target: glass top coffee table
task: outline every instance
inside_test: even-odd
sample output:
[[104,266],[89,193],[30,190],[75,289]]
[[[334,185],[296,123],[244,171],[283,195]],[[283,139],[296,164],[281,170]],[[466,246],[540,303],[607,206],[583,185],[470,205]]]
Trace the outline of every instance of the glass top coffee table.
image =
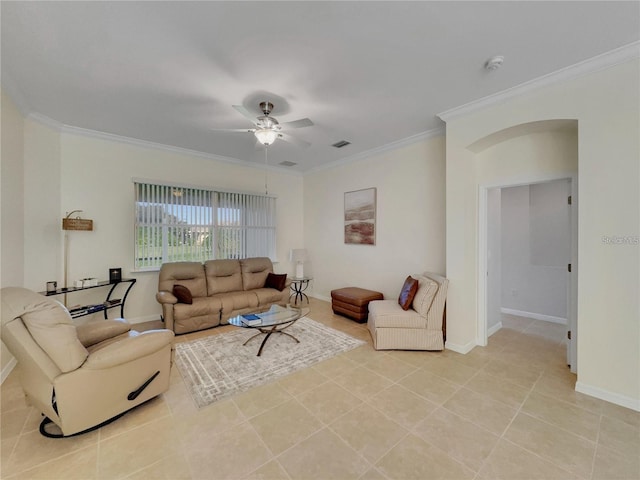
[[257,356],[261,355],[264,346],[271,335],[276,333],[288,336],[299,343],[299,340],[284,330],[309,313],[309,308],[295,308],[290,306],[284,307],[277,305],[273,305],[268,311],[252,314],[245,314],[236,316],[229,319],[229,324],[243,328],[250,328],[257,329],[258,333],[249,338],[243,345],[245,345],[255,338],[261,335],[265,335],[258,351]]

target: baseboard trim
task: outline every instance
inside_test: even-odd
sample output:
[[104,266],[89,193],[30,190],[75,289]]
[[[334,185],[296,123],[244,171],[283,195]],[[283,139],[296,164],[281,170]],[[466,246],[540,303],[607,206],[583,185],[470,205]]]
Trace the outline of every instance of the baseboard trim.
[[142,317],[126,318],[126,320],[131,324],[137,324],[152,321],[160,320],[160,314],[153,314],[155,315],[140,316]]
[[575,386],[576,391],[614,404],[640,412],[640,399],[635,399],[601,389],[578,381]]
[[0,373],[0,385],[4,382],[14,368],[17,364],[17,361],[14,356],[8,363],[7,363]]
[[489,337],[496,333],[498,331],[503,327],[502,322],[498,322],[497,324],[491,327],[487,330],[487,336]]
[[566,318],[540,314],[512,309],[506,308],[501,308],[501,313],[506,314],[524,317],[554,323],[566,325],[568,320]]
[[331,297],[328,297],[321,295],[313,293],[308,295],[310,296],[317,299],[328,302],[331,302]]
[[446,341],[445,344],[445,349],[453,351],[457,353],[464,354],[468,353],[476,346],[477,346],[475,342],[470,342],[464,345],[457,344]]

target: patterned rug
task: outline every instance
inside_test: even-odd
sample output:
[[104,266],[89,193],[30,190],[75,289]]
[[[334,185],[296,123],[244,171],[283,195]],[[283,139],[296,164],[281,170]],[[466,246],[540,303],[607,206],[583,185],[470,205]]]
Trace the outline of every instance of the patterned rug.
[[273,334],[267,342],[260,357],[256,356],[264,336],[260,336],[243,346],[244,342],[258,331],[254,329],[238,328],[228,332],[175,345],[176,363],[189,391],[198,407],[203,407],[229,396],[269,382],[364,344],[364,342],[307,318],[302,318],[285,331],[296,337],[300,344],[285,335]]

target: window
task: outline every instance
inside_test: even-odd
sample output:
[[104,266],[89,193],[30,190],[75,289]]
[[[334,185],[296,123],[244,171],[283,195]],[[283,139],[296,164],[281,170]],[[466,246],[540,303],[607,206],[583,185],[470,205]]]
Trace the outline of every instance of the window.
[[275,211],[275,198],[254,194],[225,192],[195,188],[135,182],[135,270],[146,270],[159,268],[163,263],[181,261],[205,261],[211,259],[222,259],[266,256],[275,261],[276,216]]

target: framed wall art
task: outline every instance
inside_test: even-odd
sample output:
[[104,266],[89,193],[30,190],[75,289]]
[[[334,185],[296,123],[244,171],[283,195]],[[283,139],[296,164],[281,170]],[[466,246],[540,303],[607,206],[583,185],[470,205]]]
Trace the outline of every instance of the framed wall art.
[[352,244],[375,245],[376,213],[376,188],[369,188],[344,193],[344,230],[345,244]]

